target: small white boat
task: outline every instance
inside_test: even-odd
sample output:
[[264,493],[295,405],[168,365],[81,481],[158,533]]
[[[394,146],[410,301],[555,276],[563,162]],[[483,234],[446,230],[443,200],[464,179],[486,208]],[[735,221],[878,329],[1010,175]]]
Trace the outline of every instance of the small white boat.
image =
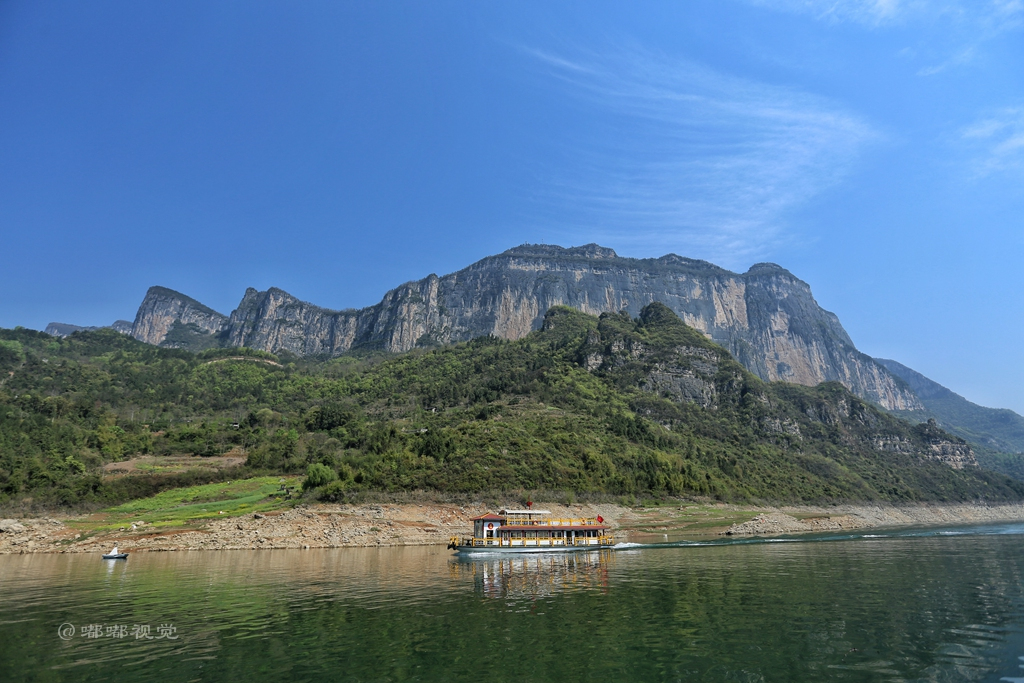
[[117,548],[119,547],[115,546],[110,553],[104,554],[102,555],[102,559],[109,560],[126,560],[128,556],[128,553],[119,553]]

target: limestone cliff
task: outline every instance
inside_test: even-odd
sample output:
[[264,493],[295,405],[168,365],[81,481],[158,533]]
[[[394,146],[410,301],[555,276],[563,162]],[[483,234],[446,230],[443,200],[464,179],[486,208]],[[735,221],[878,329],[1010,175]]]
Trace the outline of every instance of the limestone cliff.
[[270,351],[284,349],[300,355],[337,355],[358,347],[374,347],[393,352],[466,340],[488,334],[516,340],[541,326],[545,312],[554,305],[566,305],[591,314],[623,311],[635,317],[645,305],[658,300],[674,310],[684,321],[730,351],[744,365],[763,379],[810,385],[838,380],[857,394],[892,410],[918,410],[921,403],[905,384],[872,359],[858,352],[836,316],[818,307],[807,284],[776,264],[757,264],[741,275],[708,263],[671,254],[655,259],[620,258],[614,251],[594,244],[570,249],[548,245],[524,245],[484,259],[456,273],[407,283],[387,293],[381,302],[365,309],[332,311],[299,300],[278,288],[260,292],[250,288],[230,319],[172,290],[152,288],[137,315],[132,334],[140,340],[163,345],[178,321],[178,339],[186,339],[184,325],[202,345],[217,337],[224,346],[245,346]]
[[149,289],[138,311],[130,335],[141,341],[156,345],[175,346],[184,344],[167,343],[168,335],[177,327],[199,335],[205,334],[216,335],[223,331],[228,318],[193,299],[177,292],[163,287],[154,286]]

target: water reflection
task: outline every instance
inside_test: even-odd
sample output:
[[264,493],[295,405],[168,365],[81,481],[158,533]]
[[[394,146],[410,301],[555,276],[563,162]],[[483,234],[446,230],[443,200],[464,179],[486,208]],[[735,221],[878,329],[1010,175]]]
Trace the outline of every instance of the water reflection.
[[[769,543],[753,541],[571,553],[454,557],[442,547],[318,550],[136,553],[127,562],[107,563],[94,556],[0,556],[0,680],[234,681],[305,680],[420,681],[760,680],[911,681],[1021,681],[1018,656],[1024,651],[1024,536],[1019,525],[942,533],[936,530],[858,539],[823,537]],[[174,624],[178,639],[86,638],[61,639],[58,629],[63,624],[117,626]]]
[[455,556],[448,562],[452,577],[461,580],[472,578],[475,591],[487,597],[509,600],[535,599],[551,597],[561,592],[596,590],[607,592],[609,584],[609,568],[614,561],[615,553],[609,550],[588,552],[560,553],[541,553],[500,556]]

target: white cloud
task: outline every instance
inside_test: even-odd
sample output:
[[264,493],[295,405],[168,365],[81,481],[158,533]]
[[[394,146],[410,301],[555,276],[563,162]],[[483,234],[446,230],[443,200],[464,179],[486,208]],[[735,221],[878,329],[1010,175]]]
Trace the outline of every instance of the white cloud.
[[1010,25],[1017,25],[1024,16],[1024,1],[1020,0],[746,0],[750,4],[786,12],[810,15],[818,19],[836,22],[853,22],[871,26],[893,25],[918,20],[940,17],[957,22],[985,25],[993,29]]
[[1024,106],[1002,108],[980,119],[961,131],[962,138],[974,147],[975,157],[974,168],[979,175],[988,175],[995,172],[1024,169]]
[[[932,25],[945,37],[938,40],[930,38],[925,41],[923,58],[933,62],[918,71],[918,76],[935,76],[956,67],[963,67],[975,61],[982,51],[981,46],[998,35],[1024,27],[1024,0],[742,0],[749,4],[779,11],[809,15],[833,24],[852,23],[874,29],[914,25]],[[904,48],[900,55],[914,57],[919,50]]]
[[853,23],[872,28],[917,25],[929,25],[938,29],[939,41],[932,37],[925,39],[920,50],[906,48],[899,54],[913,58],[919,56],[932,62],[918,70],[918,76],[933,76],[953,68],[970,64],[981,54],[983,44],[1004,33],[1024,26],[1024,0],[742,0],[749,4],[783,12],[806,15],[832,23]]
[[865,122],[830,101],[792,89],[735,78],[693,63],[635,50],[617,52],[614,56],[585,55],[572,58],[531,49],[530,53],[589,107],[600,107],[616,122],[601,130],[579,133],[566,142],[572,170],[549,172],[551,191],[546,200],[581,217],[587,234],[623,246],[659,248],[695,254],[732,266],[758,258],[787,237],[783,228],[787,213],[842,178],[865,145],[878,136]]
[[968,64],[972,62],[976,56],[978,49],[974,46],[968,46],[951,55],[943,61],[930,66],[922,68],[916,73],[921,76],[928,76],[935,75],[954,67]]

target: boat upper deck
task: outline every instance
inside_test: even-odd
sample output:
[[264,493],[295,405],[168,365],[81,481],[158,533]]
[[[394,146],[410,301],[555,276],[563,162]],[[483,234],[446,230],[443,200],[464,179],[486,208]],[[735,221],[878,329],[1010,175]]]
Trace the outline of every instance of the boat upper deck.
[[473,522],[498,522],[504,530],[523,530],[540,528],[553,529],[576,529],[582,527],[593,529],[609,529],[602,518],[555,518],[550,516],[552,512],[545,510],[502,510],[500,514],[491,513],[473,518]]

